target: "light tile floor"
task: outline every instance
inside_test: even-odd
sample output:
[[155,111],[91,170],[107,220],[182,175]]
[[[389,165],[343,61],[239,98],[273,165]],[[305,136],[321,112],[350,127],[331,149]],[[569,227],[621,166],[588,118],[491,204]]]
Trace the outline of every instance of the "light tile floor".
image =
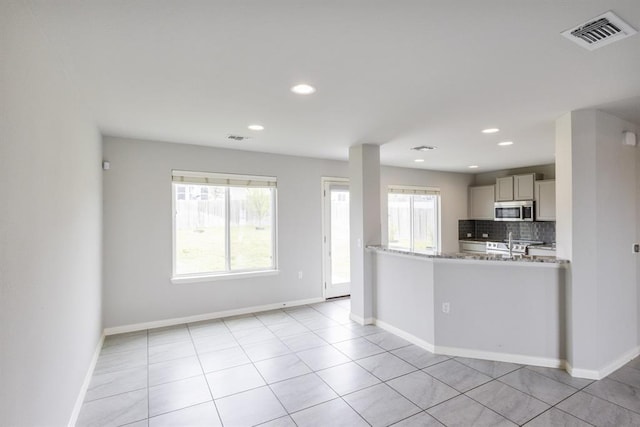
[[375,326],[361,326],[349,320],[349,298],[324,303],[111,336],[106,338],[78,420],[77,426],[214,426],[237,427],[258,425],[267,426],[515,426],[640,426],[640,357],[603,380],[595,382],[571,377],[561,370],[463,358],[452,358],[432,354]]

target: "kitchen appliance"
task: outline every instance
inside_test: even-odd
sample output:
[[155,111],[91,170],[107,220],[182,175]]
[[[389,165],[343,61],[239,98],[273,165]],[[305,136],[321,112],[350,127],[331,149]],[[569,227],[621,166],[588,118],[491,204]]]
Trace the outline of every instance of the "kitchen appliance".
[[492,242],[490,241],[486,242],[486,254],[493,254],[502,255],[506,257],[513,256],[522,256],[527,254],[530,246],[539,245],[543,245],[545,242],[526,240],[509,239],[502,242]]
[[524,221],[529,222],[534,221],[534,201],[511,201],[507,202],[496,202],[494,205],[494,221]]

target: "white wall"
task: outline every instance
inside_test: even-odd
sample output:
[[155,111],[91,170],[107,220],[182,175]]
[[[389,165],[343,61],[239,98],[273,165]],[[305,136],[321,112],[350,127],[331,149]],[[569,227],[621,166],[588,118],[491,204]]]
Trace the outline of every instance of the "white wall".
[[[374,253],[376,278],[375,295],[375,318],[383,327],[389,325],[419,339],[419,343],[440,353],[546,366],[560,366],[565,356],[565,269],[563,265],[532,263],[477,261],[473,260],[430,258],[377,251]],[[442,310],[443,303],[449,303],[450,312],[445,314]]]
[[[105,138],[104,157],[111,162],[111,169],[104,175],[105,271],[104,281],[105,323],[107,327],[132,324],[321,297],[322,293],[321,282],[321,176],[347,176],[347,163],[169,143]],[[278,177],[278,275],[186,284],[171,284],[172,250],[171,169],[274,176]],[[298,271],[303,271],[303,279],[298,279]]]
[[[177,144],[106,137],[104,143],[104,158],[111,162],[111,169],[104,174],[104,319],[107,327],[112,327],[312,298],[322,297],[321,194],[321,176],[348,177],[348,163],[342,162]],[[172,255],[170,174],[172,169],[278,176],[278,246],[280,275],[177,285],[170,284]],[[386,167],[381,168],[381,194],[385,193],[388,184],[441,186],[443,193],[443,216],[444,240],[449,250],[457,250],[457,220],[466,217],[467,186],[473,176]],[[382,213],[386,219],[386,197],[382,196]],[[383,236],[386,235],[386,220],[383,220]],[[303,271],[303,280],[298,279],[298,271]]]
[[556,140],[555,149],[555,154],[558,167],[556,178],[556,251],[557,257],[568,260],[572,259],[572,218],[573,214],[572,197],[572,175],[573,171],[572,164],[572,136],[571,113],[567,113],[556,120],[555,136]]
[[74,95],[74,91],[49,47],[32,15],[23,2],[9,0],[0,2],[0,190],[3,199],[0,205],[0,426],[64,425],[68,423],[101,334],[101,147],[99,133]]
[[[521,363],[525,361],[535,365],[558,366],[565,357],[565,268],[554,264],[536,264],[480,261],[475,263],[456,260],[436,260],[434,268],[435,343],[437,347],[456,349],[452,354],[465,354],[461,350],[479,352],[478,356],[493,354],[499,359]],[[450,312],[446,314],[441,311],[444,302],[450,303]]]
[[[558,251],[571,261],[571,281],[568,287],[569,361],[574,369],[604,374],[638,350],[638,255],[631,254],[631,247],[638,237],[638,201],[640,190],[637,179],[639,149],[622,145],[622,131],[627,130],[638,131],[638,127],[608,114],[594,110],[583,110],[569,113],[557,120],[556,159],[559,173],[557,177]],[[571,203],[561,200],[570,193]]]
[[606,364],[638,346],[637,335],[638,316],[637,307],[638,279],[636,275],[636,269],[640,255],[632,253],[631,248],[636,239],[638,225],[636,211],[636,200],[640,195],[640,188],[636,184],[636,159],[640,154],[637,147],[624,146],[621,141],[623,130],[639,132],[640,128],[608,114],[597,112],[596,116],[597,162],[597,206],[598,284],[598,311],[604,314],[598,323],[598,335],[601,339],[598,348],[600,363]]
[[431,259],[387,253],[377,252],[372,254],[374,261],[374,274],[376,281],[374,300],[374,315],[376,319],[410,334],[431,346],[435,345],[434,292],[434,263]]
[[381,240],[380,149],[378,145],[363,144],[350,147],[349,151],[350,227],[350,266],[351,288],[351,318],[363,324],[369,323],[373,319],[374,301],[373,292],[374,282],[371,253],[366,252],[367,245],[381,245]]

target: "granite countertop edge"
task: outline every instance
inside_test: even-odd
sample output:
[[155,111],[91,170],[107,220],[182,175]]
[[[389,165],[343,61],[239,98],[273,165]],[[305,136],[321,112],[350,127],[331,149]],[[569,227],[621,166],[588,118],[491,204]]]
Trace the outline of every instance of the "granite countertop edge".
[[370,245],[365,248],[372,251],[384,252],[430,259],[453,259],[466,260],[489,261],[509,262],[532,263],[561,264],[569,264],[569,260],[559,259],[553,256],[530,256],[509,258],[505,258],[499,255],[487,254],[457,253],[439,253],[429,254],[413,252],[405,250],[391,248],[381,245]]

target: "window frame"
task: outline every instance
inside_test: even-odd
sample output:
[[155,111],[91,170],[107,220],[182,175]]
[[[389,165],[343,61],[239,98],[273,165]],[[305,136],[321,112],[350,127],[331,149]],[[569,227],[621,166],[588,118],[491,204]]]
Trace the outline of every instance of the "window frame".
[[[435,187],[417,186],[395,185],[389,185],[387,189],[387,196],[386,200],[387,204],[387,245],[391,248],[389,237],[390,237],[389,220],[389,196],[392,194],[404,194],[410,196],[409,209],[409,218],[410,240],[409,251],[417,253],[437,253],[441,252],[442,244],[442,218],[441,214],[442,196],[440,188]],[[435,215],[436,230],[435,242],[436,246],[432,251],[415,251],[415,232],[414,228],[415,220],[414,196],[420,195],[428,195],[437,196]]]
[[[263,276],[278,274],[278,209],[277,177],[250,175],[172,170],[171,189],[172,223],[172,269],[171,282],[175,284],[200,282]],[[177,203],[177,189],[179,184],[218,187],[224,187],[225,194],[225,271],[177,274],[177,255],[176,250],[177,238],[176,233]],[[231,187],[244,188],[271,188],[271,233],[272,263],[269,268],[241,269],[231,270],[231,223],[230,219],[231,203],[230,192]],[[179,175],[184,177],[203,180],[203,182],[182,182],[174,178]],[[269,183],[266,185],[241,185],[237,183],[245,181]],[[225,185],[218,181],[225,180],[229,183]],[[210,180],[215,182],[206,182]]]

